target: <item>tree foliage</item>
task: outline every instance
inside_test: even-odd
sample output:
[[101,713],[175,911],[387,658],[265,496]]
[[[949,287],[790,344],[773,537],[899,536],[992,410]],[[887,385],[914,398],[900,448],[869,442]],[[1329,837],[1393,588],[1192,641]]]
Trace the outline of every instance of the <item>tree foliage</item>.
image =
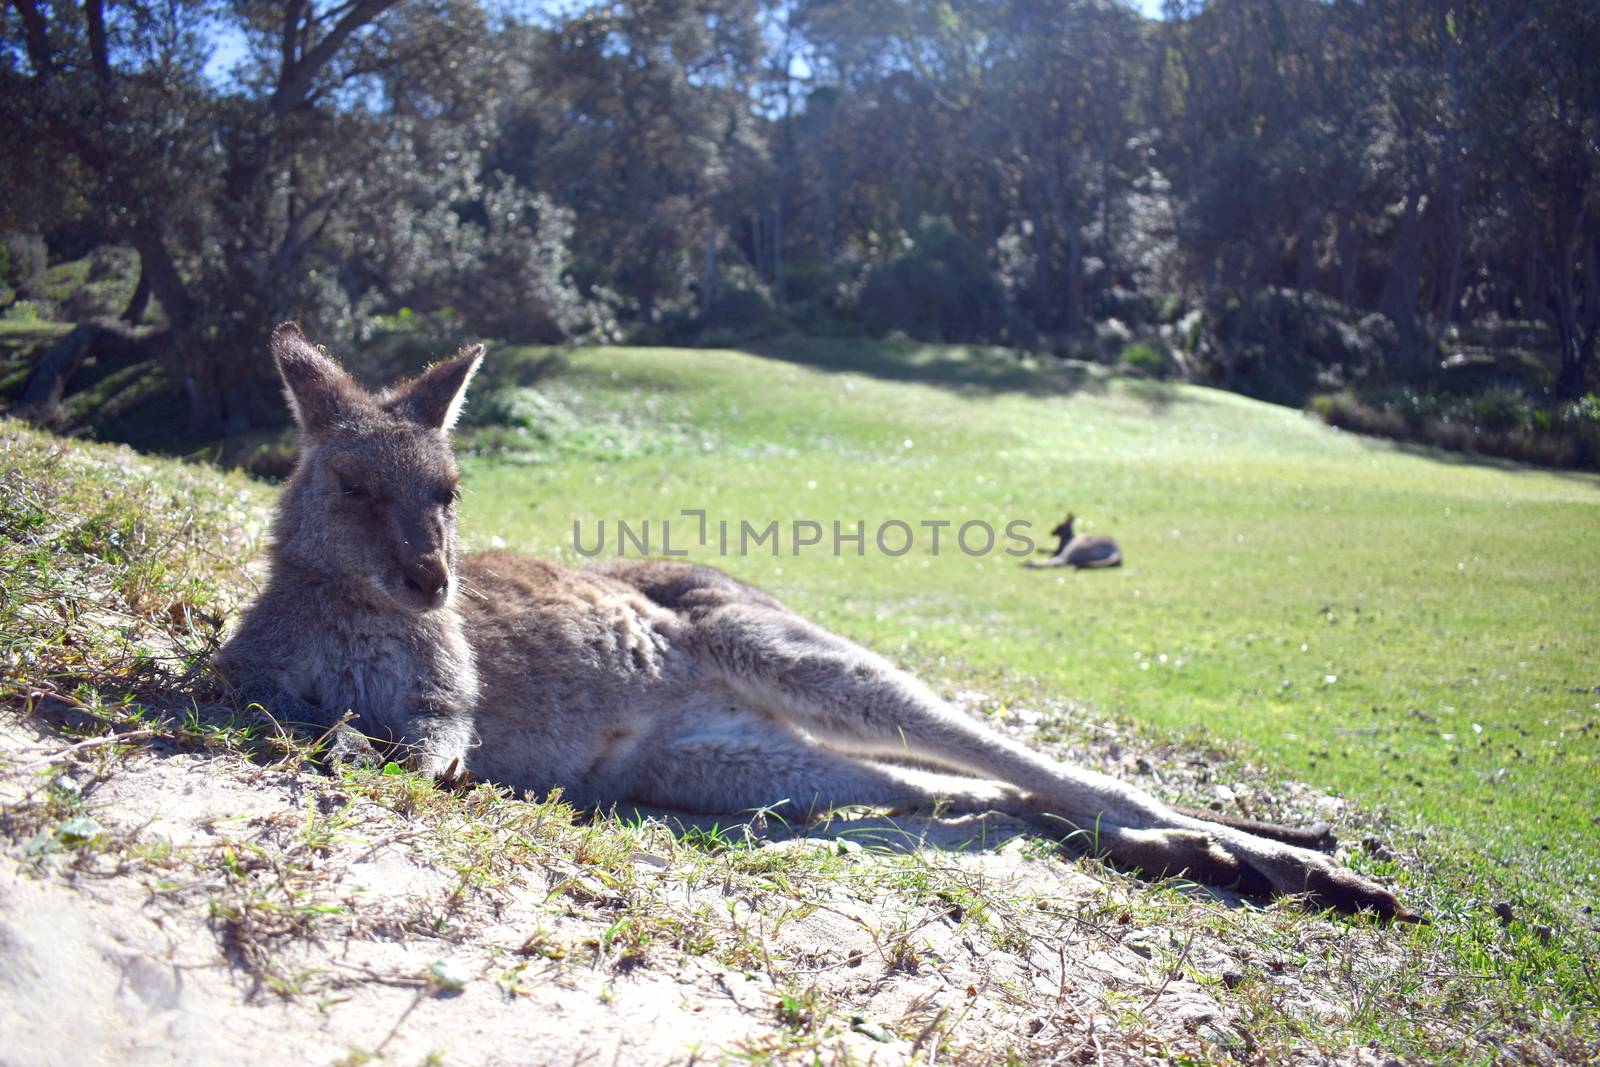
[[[1568,398],[1592,388],[1600,333],[1600,85],[1589,58],[1600,52],[1600,14],[1585,1],[1171,0],[1158,21],[1113,0],[612,0],[514,20],[467,0],[9,1],[0,15],[0,174],[9,299],[38,288],[30,251],[42,236],[56,258],[107,245],[135,250],[139,282],[124,316],[137,322],[156,301],[197,429],[238,430],[276,415],[259,340],[274,319],[299,316],[321,336],[349,342],[397,313],[525,341],[789,326],[1023,344],[1076,353],[1113,319],[1216,379],[1292,392],[1320,379],[1425,377],[1463,339],[1512,329],[1554,352],[1553,389]],[[238,56],[222,71],[211,49],[221,40]]]

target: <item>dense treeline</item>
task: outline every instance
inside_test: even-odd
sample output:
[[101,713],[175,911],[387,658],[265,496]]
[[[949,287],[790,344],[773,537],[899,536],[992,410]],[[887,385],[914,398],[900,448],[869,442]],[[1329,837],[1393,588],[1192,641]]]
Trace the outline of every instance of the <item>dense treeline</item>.
[[[1523,364],[1516,383],[1541,402],[1572,401],[1592,387],[1600,318],[1600,77],[1600,14],[1588,0],[1225,0],[1170,3],[1159,21],[1107,0],[620,0],[517,21],[464,0],[145,0],[9,0],[0,21],[0,117],[7,314],[96,312],[163,324],[162,349],[187,392],[195,430],[237,431],[277,416],[259,342],[274,319],[299,316],[317,336],[343,341],[399,329],[540,341],[631,337],[690,342],[739,340],[784,330],[992,342],[1176,370],[1285,400],[1344,385],[1406,389],[1453,366]],[[39,307],[46,265],[94,254],[100,275],[126,278],[64,308]]]

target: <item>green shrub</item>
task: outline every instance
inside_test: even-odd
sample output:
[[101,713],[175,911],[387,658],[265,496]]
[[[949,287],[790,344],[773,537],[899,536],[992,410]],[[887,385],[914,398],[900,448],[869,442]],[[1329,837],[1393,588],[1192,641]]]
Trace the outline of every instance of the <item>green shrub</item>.
[[732,285],[724,287],[717,293],[705,315],[698,320],[700,343],[710,345],[732,345],[783,332],[787,329],[787,322],[763,289],[753,286]]
[[1327,424],[1345,430],[1372,435],[1403,439],[1410,436],[1411,424],[1402,412],[1368,405],[1349,392],[1340,392],[1319,395],[1312,398],[1311,409]]
[[[1313,293],[1281,288],[1263,288],[1189,323],[1188,350],[1206,353],[1199,366],[1203,376],[1245,394],[1282,403],[1303,403],[1317,389],[1365,379],[1388,366],[1398,347],[1398,336],[1390,320],[1378,314],[1357,315],[1330,298]],[[1204,334],[1196,337],[1193,332],[1203,321]]]
[[1165,378],[1169,374],[1171,367],[1170,362],[1165,355],[1154,346],[1144,342],[1133,342],[1123,347],[1120,359],[1121,364],[1127,371],[1147,377],[1159,379]]
[[1559,410],[1555,418],[1556,425],[1570,435],[1579,452],[1578,462],[1587,467],[1600,470],[1600,394],[1590,393],[1579,399],[1570,402]]
[[4,312],[0,312],[0,319],[10,322],[32,322],[43,321],[45,316],[36,302],[28,300],[18,300],[6,307]]
[[583,424],[570,409],[538,390],[514,385],[508,385],[493,389],[473,398],[462,409],[460,423],[464,429],[498,427],[531,432],[545,439],[554,439],[577,430]]
[[1504,432],[1529,428],[1532,424],[1530,404],[1524,396],[1516,391],[1503,386],[1496,386],[1470,399],[1469,406],[1473,426],[1491,432]]
[[44,240],[40,235],[16,232],[0,235],[0,304],[8,304],[22,294],[26,295],[40,282],[47,265],[47,253]]
[[827,337],[859,337],[866,331],[860,316],[860,299],[868,274],[866,267],[858,258],[847,253],[832,261],[800,260],[786,265],[784,315],[791,330],[805,335]]
[[860,315],[868,331],[878,337],[896,330],[921,341],[956,343],[1006,340],[1006,328],[1011,322],[1008,299],[983,250],[959,233],[946,219],[925,219],[899,257],[871,271],[860,298]]
[[1501,387],[1471,396],[1451,396],[1404,387],[1370,391],[1363,396],[1349,390],[1315,396],[1308,406],[1327,424],[1353,432],[1419,442],[1452,451],[1466,451],[1549,466],[1600,469],[1600,397],[1590,396],[1557,409],[1537,408],[1517,390]]
[[48,267],[34,290],[37,298],[54,305],[63,305],[81,288],[88,282],[91,270],[90,257],[57,263]]

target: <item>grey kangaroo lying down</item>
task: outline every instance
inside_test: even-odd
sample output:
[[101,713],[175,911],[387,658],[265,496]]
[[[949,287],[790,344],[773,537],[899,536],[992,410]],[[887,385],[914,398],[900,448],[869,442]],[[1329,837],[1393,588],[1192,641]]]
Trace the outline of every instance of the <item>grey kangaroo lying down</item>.
[[1120,567],[1123,561],[1120,549],[1109,536],[1074,534],[1075,515],[1069,513],[1062,522],[1050,532],[1058,538],[1058,545],[1046,562],[1027,561],[1023,566],[1033,569],[1068,566],[1078,569]]
[[[289,323],[275,330],[271,347],[301,434],[301,458],[278,506],[267,586],[218,657],[218,670],[242,701],[261,704],[279,719],[334,733],[336,758],[377,758],[368,740],[406,748],[419,771],[448,777],[458,770],[534,795],[559,787],[573,804],[587,808],[634,804],[709,815],[772,808],[793,818],[842,806],[1011,813],[1152,877],[1177,875],[1258,895],[1297,893],[1313,905],[1407,917],[1394,895],[1309,848],[1323,833],[1187,813],[1105,775],[1056,762],[979,725],[888,661],[796,615],[770,596],[711,568],[682,562],[617,560],[578,570],[505,552],[457,557],[457,468],[448,438],[483,350],[474,346],[381,393],[369,394]],[[906,760],[949,769],[947,774],[904,766]]]

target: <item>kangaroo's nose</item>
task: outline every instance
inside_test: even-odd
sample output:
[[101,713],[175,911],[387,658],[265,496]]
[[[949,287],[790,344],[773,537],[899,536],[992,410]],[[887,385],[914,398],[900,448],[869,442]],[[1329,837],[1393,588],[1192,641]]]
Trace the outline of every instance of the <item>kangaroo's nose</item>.
[[406,584],[436,604],[441,603],[448,589],[450,577],[448,569],[442,557],[436,554],[431,554],[420,557],[409,566],[406,577]]

